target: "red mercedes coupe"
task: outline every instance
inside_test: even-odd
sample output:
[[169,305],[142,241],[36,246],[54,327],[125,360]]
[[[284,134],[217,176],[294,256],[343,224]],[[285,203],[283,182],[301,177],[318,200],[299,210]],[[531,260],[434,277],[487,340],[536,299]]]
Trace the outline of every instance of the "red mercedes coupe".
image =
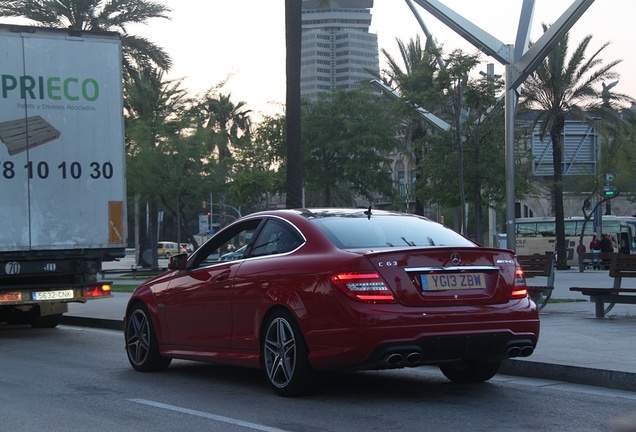
[[191,255],[182,254],[171,257],[168,271],[140,285],[131,296],[125,315],[125,348],[132,367],[139,371],[165,370],[174,358],[261,368],[275,393],[292,397],[314,391],[322,372],[346,369],[385,369],[437,365],[448,379],[457,382],[483,382],[496,375],[502,359],[531,355],[537,343],[540,328],[537,307],[529,298],[523,272],[512,251],[484,247],[435,222],[412,214],[360,209],[303,209],[260,212],[245,217],[222,229]]

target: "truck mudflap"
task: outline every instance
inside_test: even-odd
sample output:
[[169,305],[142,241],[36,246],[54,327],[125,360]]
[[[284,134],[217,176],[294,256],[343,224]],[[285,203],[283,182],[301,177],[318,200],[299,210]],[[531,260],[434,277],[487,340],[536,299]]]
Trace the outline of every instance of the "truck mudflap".
[[0,292],[0,306],[31,305],[53,303],[62,303],[77,302],[84,303],[89,300],[95,299],[112,297],[111,288],[112,282],[108,281],[102,281],[99,283],[93,283],[70,287],[68,285],[64,286],[47,285],[45,286],[31,286],[27,289],[23,286],[3,286]]

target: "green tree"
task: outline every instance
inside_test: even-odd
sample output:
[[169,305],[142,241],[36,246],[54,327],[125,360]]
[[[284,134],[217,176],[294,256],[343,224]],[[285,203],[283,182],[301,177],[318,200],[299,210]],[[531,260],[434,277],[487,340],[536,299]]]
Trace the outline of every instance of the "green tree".
[[233,160],[233,153],[245,140],[249,140],[251,132],[251,111],[247,107],[247,103],[242,101],[235,103],[231,100],[231,94],[226,95],[218,92],[220,85],[208,90],[193,107],[192,112],[195,115],[198,129],[204,129],[212,132],[209,136],[210,140],[206,143],[210,156],[215,155],[221,166],[225,169],[226,179],[230,172]]
[[196,122],[197,135],[202,138],[202,144],[207,152],[207,159],[211,161],[216,160],[218,167],[218,186],[215,191],[215,203],[218,204],[221,217],[220,223],[224,225],[228,222],[226,212],[229,197],[227,191],[232,176],[236,152],[242,147],[250,145],[251,137],[251,111],[247,107],[246,101],[232,102],[230,94],[223,94],[218,91],[224,84],[224,82],[207,91],[197,102],[190,111]]
[[[321,94],[317,102],[306,105],[303,115],[303,132],[305,176],[308,201],[308,205],[324,205],[328,206],[341,205],[349,206],[354,204],[355,194],[365,197],[371,201],[376,192],[390,197],[394,190],[389,176],[381,174],[384,164],[389,161],[384,155],[395,148],[397,144],[395,137],[395,119],[373,93],[363,90],[355,90]],[[346,197],[339,194],[343,190],[347,192]]]
[[168,14],[170,9],[156,2],[145,0],[0,0],[0,17],[22,17],[40,26],[70,29],[80,31],[115,31],[121,33],[124,72],[125,78],[130,79],[140,70],[157,68],[167,71],[171,66],[171,59],[163,49],[145,38],[133,35],[127,32],[127,26],[134,24],[146,24],[151,18],[162,18],[169,19]]
[[[490,207],[496,208],[502,204],[501,199],[505,186],[503,113],[495,98],[502,83],[493,80],[468,78],[478,63],[478,56],[464,53],[458,49],[444,59],[442,51],[429,41],[423,50],[418,37],[406,43],[398,40],[401,63],[384,50],[388,66],[383,71],[385,81],[403,96],[397,109],[401,116],[406,134],[404,151],[410,152],[417,165],[417,175],[415,184],[416,212],[422,207],[420,203],[433,202],[444,208],[464,209],[467,202],[474,209],[465,216],[460,216],[456,226],[464,225],[467,233],[472,225],[471,234],[479,241],[483,241],[483,222],[485,211]],[[528,173],[529,165],[519,156],[517,164],[519,196],[527,193],[531,190]],[[451,127],[447,132],[433,127],[417,114],[414,104],[445,120]]]
[[[636,111],[632,109],[621,110],[621,117],[624,121],[624,127],[607,129],[601,126],[599,130],[602,137],[602,145],[600,167],[600,173],[615,173],[617,178],[612,182],[618,189],[622,197],[633,200],[636,195],[636,186],[633,175],[636,162],[636,146],[633,145],[636,141]],[[603,178],[595,178],[595,183],[603,182]]]
[[[465,166],[464,142],[466,138],[466,131],[464,126],[468,123],[467,118],[470,108],[477,109],[482,108],[482,112],[486,107],[479,99],[473,107],[467,106],[467,99],[464,93],[469,91],[468,84],[468,73],[477,66],[479,62],[479,54],[473,55],[466,54],[459,50],[455,50],[450,55],[443,73],[447,78],[450,84],[447,94],[452,95],[452,101],[450,105],[452,116],[452,122],[454,134],[454,141],[458,151],[457,165],[458,183],[458,187],[460,202],[459,211],[461,223],[460,226],[460,231],[465,234],[467,233]],[[475,202],[475,209],[478,213],[477,220],[481,220],[481,206],[478,210]],[[477,151],[476,155],[478,162],[479,156]],[[472,92],[476,95],[478,92]]]
[[[172,213],[176,220],[180,220],[179,210],[181,206],[177,203],[184,194],[184,183],[199,185],[190,177],[202,171],[196,164],[202,159],[202,152],[191,154],[199,148],[181,137],[183,131],[192,128],[191,123],[184,120],[189,101],[185,90],[181,88],[179,81],[165,81],[161,72],[145,70],[134,82],[128,82],[124,87],[126,112],[127,182],[130,196],[139,196],[142,202],[149,204],[149,226],[142,228],[140,237],[141,251],[149,249],[154,251],[154,266],[157,267],[156,254],[156,228],[157,212],[160,208],[167,209]],[[151,237],[145,236],[146,231]],[[138,263],[142,264],[141,256]]]
[[[425,154],[428,139],[434,132],[434,128],[423,120],[416,110],[414,104],[418,104],[422,108],[430,112],[439,112],[441,106],[436,91],[439,82],[438,77],[444,61],[439,60],[441,53],[432,43],[427,42],[425,49],[422,48],[419,36],[406,42],[397,39],[400,58],[396,59],[385,49],[381,50],[387,61],[387,66],[382,72],[384,82],[403,96],[394,106],[405,132],[403,146],[400,151],[411,154],[417,167]],[[424,215],[424,204],[419,193],[415,195],[415,214]],[[419,187],[424,180],[421,171],[417,168],[415,178],[415,187]]]
[[[540,140],[547,138],[551,139],[554,172],[551,185],[554,207],[556,238],[557,268],[562,269],[567,268],[563,196],[563,149],[562,136],[565,125],[566,118],[571,117],[590,123],[600,123],[606,127],[620,124],[618,109],[621,103],[631,100],[628,96],[617,93],[603,92],[601,88],[604,82],[609,82],[619,77],[614,69],[621,61],[617,60],[604,64],[600,56],[610,43],[605,43],[590,55],[588,51],[592,38],[591,34],[587,36],[569,53],[569,38],[567,34],[528,78],[524,84],[521,99],[524,105],[538,111],[534,122],[540,126]],[[549,27],[544,24],[544,32]]]
[[230,187],[233,201],[239,204],[248,211],[264,209],[271,194],[285,192],[285,118],[281,116],[266,116],[257,126],[252,135],[250,145],[241,146],[237,152]]

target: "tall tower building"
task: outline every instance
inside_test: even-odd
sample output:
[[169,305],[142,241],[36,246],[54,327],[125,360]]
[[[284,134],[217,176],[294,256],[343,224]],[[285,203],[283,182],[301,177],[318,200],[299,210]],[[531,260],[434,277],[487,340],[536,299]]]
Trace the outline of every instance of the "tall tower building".
[[319,92],[329,92],[339,89],[347,90],[359,87],[361,82],[370,80],[379,74],[378,35],[369,33],[372,15],[373,0],[329,0],[324,7],[321,0],[303,0],[302,13],[302,55],[301,78],[301,95],[315,101]]

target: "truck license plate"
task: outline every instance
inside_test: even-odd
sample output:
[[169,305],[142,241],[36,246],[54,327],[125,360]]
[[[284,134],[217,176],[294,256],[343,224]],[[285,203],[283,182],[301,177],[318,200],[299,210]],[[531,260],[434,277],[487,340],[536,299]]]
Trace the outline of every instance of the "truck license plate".
[[485,273],[452,273],[450,274],[437,274],[423,275],[421,278],[423,290],[428,291],[447,290],[470,289],[483,289],[486,287],[485,282]]
[[32,293],[32,297],[34,301],[46,300],[50,300],[73,299],[73,290],[59,290],[57,291],[50,291],[36,292]]

